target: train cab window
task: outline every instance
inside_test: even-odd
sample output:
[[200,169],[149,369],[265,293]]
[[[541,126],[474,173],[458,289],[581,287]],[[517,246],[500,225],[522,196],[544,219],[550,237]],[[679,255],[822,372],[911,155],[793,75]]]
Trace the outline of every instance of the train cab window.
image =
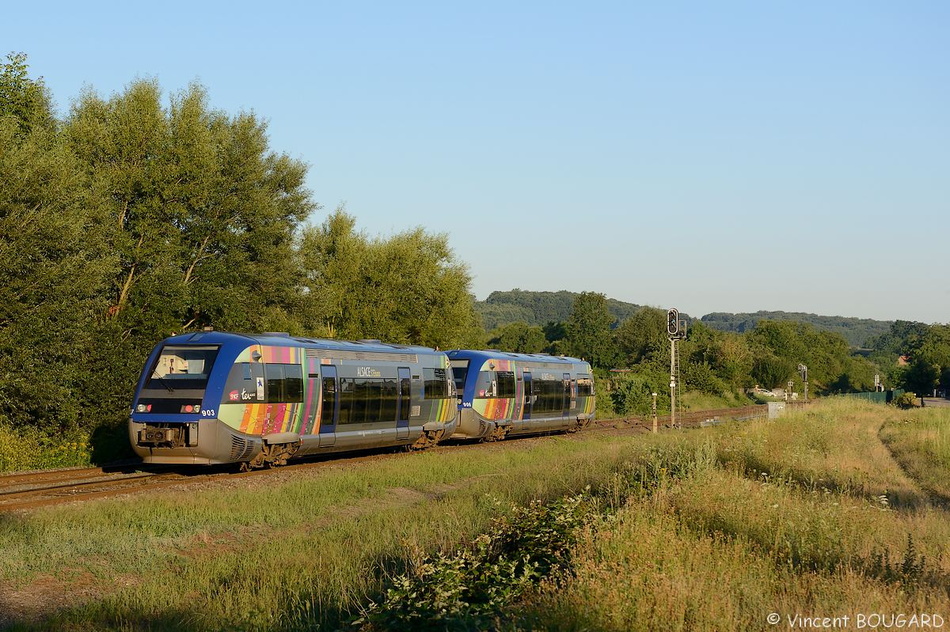
[[298,365],[282,364],[266,364],[264,370],[266,385],[266,403],[297,403],[302,402],[303,386],[302,367]]
[[219,349],[219,346],[165,346],[153,366],[146,384],[144,388],[187,389],[203,389],[207,385],[208,377]]

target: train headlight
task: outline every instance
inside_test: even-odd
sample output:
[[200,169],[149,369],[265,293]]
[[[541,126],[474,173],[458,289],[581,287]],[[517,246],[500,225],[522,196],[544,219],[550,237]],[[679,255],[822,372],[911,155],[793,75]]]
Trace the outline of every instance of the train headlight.
[[185,405],[181,407],[181,413],[196,413],[200,412],[200,407],[199,403],[194,405]]
[[136,412],[141,413],[146,413],[151,412],[151,408],[152,408],[151,404],[138,404],[136,408]]

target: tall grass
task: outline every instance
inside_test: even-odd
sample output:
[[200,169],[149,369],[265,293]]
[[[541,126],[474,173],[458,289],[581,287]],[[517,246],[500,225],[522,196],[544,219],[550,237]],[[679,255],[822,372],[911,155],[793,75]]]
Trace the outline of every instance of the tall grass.
[[[0,603],[33,600],[32,607],[16,616],[42,629],[253,629],[335,629],[360,612],[360,607],[382,591],[386,577],[403,571],[420,551],[451,550],[483,531],[491,519],[536,499],[545,502],[601,481],[647,445],[633,437],[615,438],[592,434],[570,439],[552,437],[358,464],[346,463],[302,474],[295,469],[256,479],[256,488],[215,486],[202,490],[187,490],[39,511],[22,517],[0,516]],[[50,605],[79,576],[104,595],[79,606],[47,613],[36,591],[43,590]]]
[[[780,421],[728,427],[705,436],[717,450],[713,467],[693,467],[688,475],[658,486],[650,493],[631,494],[628,506],[600,527],[588,531],[575,555],[576,578],[558,591],[542,592],[533,603],[512,613],[511,629],[595,630],[746,630],[789,629],[796,617],[850,617],[850,625],[840,618],[836,627],[857,627],[857,617],[880,613],[940,613],[949,620],[950,588],[950,522],[946,511],[928,505],[926,494],[905,474],[876,437],[881,422],[895,419],[897,411],[867,404],[827,402],[807,413],[790,415]],[[901,503],[891,503],[893,490],[900,490]],[[768,620],[769,615],[780,617],[780,626]]]
[[941,499],[944,504],[950,505],[950,432],[950,416],[942,408],[930,408],[923,410],[913,411],[888,420],[881,429],[881,438],[891,450],[902,467],[918,480],[927,491]]
[[[387,590],[404,578],[438,555],[450,558],[525,506],[555,502],[590,486],[604,517],[577,533],[571,556],[572,574],[559,583],[518,590],[514,603],[498,603],[497,618],[481,612],[500,629],[613,630],[722,630],[777,629],[765,621],[770,613],[793,616],[937,611],[950,601],[950,523],[947,512],[897,462],[878,434],[882,425],[931,419],[932,411],[901,411],[857,401],[829,401],[779,419],[652,435],[586,434],[509,442],[368,463],[339,462],[316,471],[285,470],[247,485],[215,485],[0,518],[0,608],[14,606],[5,623],[36,629],[107,630],[302,630],[347,628],[370,602],[382,602]],[[57,595],[81,584],[85,597],[72,604]],[[453,629],[477,629],[476,621],[455,621]],[[446,566],[453,573],[478,565],[466,563]]]

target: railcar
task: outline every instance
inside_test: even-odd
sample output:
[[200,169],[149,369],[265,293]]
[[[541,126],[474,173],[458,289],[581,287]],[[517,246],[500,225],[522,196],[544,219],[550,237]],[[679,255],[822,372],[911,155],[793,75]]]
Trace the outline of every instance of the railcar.
[[510,435],[563,431],[573,432],[590,424],[595,414],[594,383],[590,364],[580,359],[539,354],[519,354],[495,351],[453,350],[448,353],[459,398],[459,420],[452,438],[459,439],[501,440]]
[[166,338],[152,350],[137,386],[129,421],[129,438],[136,454],[150,464],[213,464],[242,463],[248,468],[284,464],[288,458],[322,453],[404,445],[411,448],[425,448],[452,434],[457,422],[456,393],[447,354],[426,347],[393,345],[372,341],[344,341],[298,338],[283,334],[255,335],[205,331]]

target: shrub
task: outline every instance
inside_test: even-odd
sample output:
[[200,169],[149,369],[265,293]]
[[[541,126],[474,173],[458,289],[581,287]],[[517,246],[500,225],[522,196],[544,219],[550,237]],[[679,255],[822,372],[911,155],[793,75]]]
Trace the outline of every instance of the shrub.
[[475,539],[469,547],[455,554],[424,558],[410,573],[395,578],[382,603],[372,603],[356,624],[367,630],[407,630],[486,629],[504,608],[543,581],[558,581],[569,573],[571,548],[575,542],[577,532],[592,513],[590,496],[585,493],[561,499],[546,506],[537,500],[524,507],[516,508],[511,516],[495,519],[487,531]]
[[916,395],[911,392],[906,392],[893,399],[892,403],[899,408],[906,409],[914,408],[919,406],[919,401]]

